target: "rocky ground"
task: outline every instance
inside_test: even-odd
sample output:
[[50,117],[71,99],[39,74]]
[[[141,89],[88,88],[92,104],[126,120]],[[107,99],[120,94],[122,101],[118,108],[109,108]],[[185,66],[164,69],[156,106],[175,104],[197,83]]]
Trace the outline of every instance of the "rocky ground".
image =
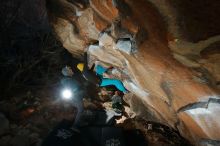
[[69,104],[59,100],[55,98],[49,97],[40,98],[33,96],[31,92],[28,92],[25,96],[21,97],[15,97],[10,99],[12,100],[7,100],[1,101],[0,105],[0,109],[1,113],[0,112],[1,121],[0,119],[1,124],[0,133],[0,145],[5,146],[9,145],[18,146],[41,145],[42,140],[55,125],[64,118],[69,119],[73,118],[75,112],[74,107],[70,106]]
[[[0,146],[40,146],[43,140],[53,128],[57,124],[63,119],[72,120],[76,112],[75,108],[69,103],[60,99],[51,96],[45,97],[39,97],[28,91],[24,96],[14,97],[9,100],[4,100],[0,102]],[[160,124],[149,122],[145,120],[139,118],[132,115],[129,107],[125,106],[125,112],[122,117],[117,119],[117,126],[123,127],[127,129],[141,129],[145,135],[146,139],[151,146],[164,145],[187,145],[186,141],[175,131],[167,127]],[[111,107],[111,103],[105,96],[105,100],[102,98],[103,102],[97,101],[84,100],[84,105],[86,109],[99,109],[103,108],[110,109]]]

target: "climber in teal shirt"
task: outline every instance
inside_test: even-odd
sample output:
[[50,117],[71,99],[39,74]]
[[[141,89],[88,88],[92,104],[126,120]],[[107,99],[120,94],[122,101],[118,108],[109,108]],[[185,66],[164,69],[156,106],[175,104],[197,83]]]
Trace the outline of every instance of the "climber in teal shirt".
[[[88,67],[87,52],[85,52],[84,55],[84,63],[79,63],[77,66],[77,68],[81,71],[83,76],[87,81],[93,83],[91,84],[97,85],[102,87],[110,85],[114,85],[117,89],[124,93],[126,93],[128,92],[125,88],[123,84],[120,80],[107,77],[103,76],[105,75],[108,69],[101,66],[102,65],[96,65],[96,67],[94,63],[90,70]],[[95,74],[93,71],[94,65],[95,67]]]
[[107,78],[103,77],[103,75],[107,70],[108,69],[101,66],[102,65],[97,65],[95,68],[96,73],[99,77],[100,75],[101,81],[100,86],[103,87],[103,86],[114,85],[116,88],[124,93],[128,92],[127,91],[124,86],[122,82],[121,81],[117,79]]

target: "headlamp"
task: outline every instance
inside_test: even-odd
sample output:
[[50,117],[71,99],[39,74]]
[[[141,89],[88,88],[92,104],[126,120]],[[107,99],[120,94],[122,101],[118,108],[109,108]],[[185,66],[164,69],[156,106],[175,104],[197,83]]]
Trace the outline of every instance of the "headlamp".
[[73,95],[72,90],[68,89],[63,89],[61,94],[63,99],[67,100],[71,99]]

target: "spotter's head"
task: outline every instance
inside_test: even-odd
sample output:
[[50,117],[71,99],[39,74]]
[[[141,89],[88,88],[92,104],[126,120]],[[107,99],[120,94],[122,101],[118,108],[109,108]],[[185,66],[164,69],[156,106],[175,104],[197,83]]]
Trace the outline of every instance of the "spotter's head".
[[72,67],[66,66],[63,68],[62,69],[62,74],[65,76],[69,76],[69,77],[73,76],[74,73],[73,72],[71,68]]

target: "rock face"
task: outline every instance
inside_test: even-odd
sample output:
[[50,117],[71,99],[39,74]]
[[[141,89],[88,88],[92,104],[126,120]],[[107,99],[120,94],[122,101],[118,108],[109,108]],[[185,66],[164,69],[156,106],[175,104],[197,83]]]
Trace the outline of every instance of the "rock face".
[[64,19],[60,18],[58,18],[57,23],[53,24],[55,32],[57,35],[59,39],[63,45],[63,47],[67,48],[69,52],[73,54],[73,56],[78,57],[83,53],[86,47],[86,43],[84,39],[79,35],[74,32],[75,26],[73,25],[68,21]]
[[98,40],[99,35],[107,26],[108,25],[106,21],[102,19],[90,8],[88,8],[88,9],[84,11],[82,15],[79,17],[78,22],[81,33],[81,35],[85,37],[87,39],[91,41],[94,40]]
[[95,11],[104,19],[110,23],[115,19],[118,17],[118,12],[119,14],[117,7],[116,9],[115,3],[111,0],[90,0],[90,5],[93,9]]
[[[55,31],[66,49],[76,56],[80,56],[84,50],[88,49],[90,64],[96,59],[105,65],[113,65],[121,74],[118,78],[122,80],[126,88],[130,91],[132,95],[126,95],[126,100],[130,105],[136,114],[148,120],[160,122],[178,130],[186,138],[196,145],[220,145],[220,123],[219,115],[220,111],[219,82],[219,73],[220,66],[219,53],[219,26],[214,26],[201,20],[203,14],[197,11],[198,8],[208,13],[212,8],[219,12],[215,5],[220,6],[219,0],[209,5],[204,1],[196,2],[181,0],[177,2],[161,0],[119,0],[90,0],[88,7],[76,21],[77,25],[74,25],[70,22],[66,20],[58,21],[55,25]],[[215,21],[214,24],[219,24],[218,14],[210,12],[210,14],[204,14],[204,17],[208,16],[213,17],[208,19]],[[191,32],[196,25],[200,25],[200,21],[202,26],[198,26],[204,30],[197,30],[201,37]],[[72,29],[78,25],[79,33],[77,34]],[[193,14],[195,9],[195,14],[192,15],[186,11],[188,7]],[[196,16],[199,20],[193,20]],[[185,22],[186,27],[182,29]],[[126,51],[125,46],[129,47]]]

